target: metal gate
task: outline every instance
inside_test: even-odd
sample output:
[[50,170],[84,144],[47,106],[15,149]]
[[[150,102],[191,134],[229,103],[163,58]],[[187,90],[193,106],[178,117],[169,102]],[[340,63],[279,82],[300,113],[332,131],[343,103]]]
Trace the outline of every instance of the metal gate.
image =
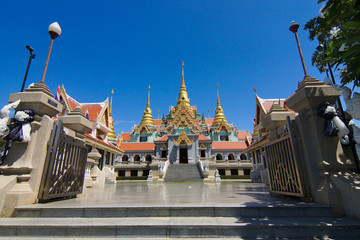
[[270,192],[277,194],[294,196],[301,197],[305,197],[306,193],[305,192],[304,183],[294,142],[294,130],[291,123],[289,118],[287,118],[287,130],[284,135],[280,138],[276,140],[270,142],[265,146],[266,156],[266,160],[268,167],[268,172]]
[[85,168],[87,157],[87,148],[82,143],[76,142],[64,132],[62,120],[60,119],[56,125],[55,123],[50,138],[42,178],[39,190],[39,201],[45,201],[56,198],[67,197],[71,197],[81,193],[84,180]]

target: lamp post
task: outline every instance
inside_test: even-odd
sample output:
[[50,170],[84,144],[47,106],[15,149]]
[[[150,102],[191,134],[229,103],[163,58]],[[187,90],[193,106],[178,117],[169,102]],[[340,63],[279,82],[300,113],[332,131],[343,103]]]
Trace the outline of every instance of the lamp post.
[[44,79],[45,79],[47,69],[50,56],[54,39],[56,39],[61,33],[61,29],[58,23],[57,22],[53,22],[55,23],[50,24],[48,30],[49,30],[49,34],[51,38],[51,40],[48,53],[42,78],[40,82],[38,82],[45,85]]
[[293,21],[291,26],[290,26],[289,30],[295,34],[295,36],[299,52],[305,76],[304,75],[304,79],[308,77],[310,77],[307,73],[307,72],[303,56],[300,44],[297,33],[298,27],[299,29],[299,24],[298,24]]
[[23,82],[21,89],[21,92],[23,92],[26,80],[28,74],[29,68],[31,64],[32,59],[36,58],[35,57],[35,55],[36,54],[32,53],[34,49],[28,45],[26,45],[26,47],[29,51],[30,54],[28,62],[26,71]]

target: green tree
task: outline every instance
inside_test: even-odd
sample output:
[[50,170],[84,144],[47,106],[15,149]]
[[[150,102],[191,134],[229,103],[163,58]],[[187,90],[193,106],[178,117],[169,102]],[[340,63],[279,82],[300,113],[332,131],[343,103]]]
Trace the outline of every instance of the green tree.
[[323,48],[318,48],[313,54],[312,59],[312,63],[318,68],[320,72],[324,72],[328,70],[328,64],[340,73],[341,83],[344,85],[348,83],[352,83],[359,88],[360,84],[360,0],[318,0],[318,3],[324,3],[319,13],[319,16],[312,19],[305,24],[305,29],[309,31],[309,37],[311,41],[317,39]]

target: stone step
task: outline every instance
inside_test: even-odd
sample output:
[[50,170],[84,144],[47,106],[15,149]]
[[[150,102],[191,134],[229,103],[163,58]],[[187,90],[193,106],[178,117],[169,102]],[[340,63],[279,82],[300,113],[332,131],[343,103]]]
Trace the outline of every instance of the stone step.
[[197,164],[170,164],[166,172],[164,179],[165,182],[174,181],[203,181],[199,168]]
[[94,206],[90,207],[52,207],[48,205],[39,204],[15,208],[14,217],[48,217],[46,218],[65,217],[102,218],[131,217],[252,217],[256,218],[267,217],[290,217],[294,218],[299,217],[330,217],[330,207],[323,205],[309,203],[305,203],[302,205],[287,205],[271,206],[258,204],[253,206],[249,205],[236,207],[232,206],[169,206],[153,206],[144,207],[140,206],[126,207],[98,207]]
[[226,237],[274,239],[276,238],[309,239],[360,239],[360,220],[341,218],[273,218],[269,217],[263,218],[216,217],[173,217],[169,218],[161,217],[155,218],[150,218],[0,218],[0,236],[5,237],[33,237],[37,236],[44,237],[84,237],[101,238],[105,237],[122,238],[165,238],[172,237],[217,238]]

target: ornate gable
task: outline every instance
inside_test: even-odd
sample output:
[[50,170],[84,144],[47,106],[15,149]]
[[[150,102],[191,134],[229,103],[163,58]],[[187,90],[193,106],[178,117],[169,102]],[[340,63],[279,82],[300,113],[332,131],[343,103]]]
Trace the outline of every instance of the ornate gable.
[[97,121],[103,125],[107,127],[109,127],[109,118],[108,107],[108,103],[109,99],[108,98],[101,104],[102,106],[102,108],[98,116],[97,117]]
[[207,149],[204,143],[201,143],[200,147],[198,148],[201,149]]
[[169,122],[169,124],[174,126],[175,128],[184,127],[188,127],[190,128],[194,126],[198,125],[199,120],[191,108],[187,106],[183,103],[181,103],[176,107],[175,112],[173,115],[173,120],[172,118]]
[[191,145],[193,141],[190,140],[186,134],[184,130],[183,130],[176,141],[173,142],[177,145]]
[[222,120],[219,124],[217,128],[214,130],[217,132],[227,132],[231,131],[230,127],[229,126],[225,120]]
[[151,128],[148,128],[150,127],[146,124],[142,124],[134,131],[142,133],[146,133],[153,132]]

